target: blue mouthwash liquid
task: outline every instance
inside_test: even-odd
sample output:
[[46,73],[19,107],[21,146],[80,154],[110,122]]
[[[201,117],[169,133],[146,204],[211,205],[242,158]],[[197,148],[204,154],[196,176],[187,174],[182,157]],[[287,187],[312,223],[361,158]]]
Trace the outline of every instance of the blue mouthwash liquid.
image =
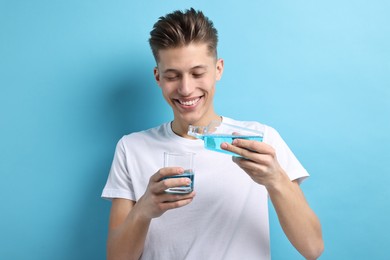
[[264,140],[262,136],[250,136],[230,135],[203,135],[202,138],[203,139],[205,148],[211,150],[227,154],[238,157],[242,157],[241,156],[236,154],[229,151],[223,150],[220,147],[221,144],[225,142],[230,144],[232,143],[234,139],[242,139],[260,141]]
[[165,192],[169,193],[180,194],[185,194],[190,193],[193,191],[194,179],[194,175],[193,171],[189,170],[185,170],[183,174],[169,176],[162,179],[175,178],[189,178],[191,181],[190,185],[177,187],[174,187],[166,189]]

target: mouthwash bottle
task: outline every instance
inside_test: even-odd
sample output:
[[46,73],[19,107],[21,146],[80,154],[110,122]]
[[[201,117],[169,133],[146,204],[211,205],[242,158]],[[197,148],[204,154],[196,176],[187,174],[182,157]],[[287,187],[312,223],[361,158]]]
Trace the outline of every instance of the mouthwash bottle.
[[223,142],[232,143],[234,139],[242,139],[259,141],[263,141],[263,132],[239,126],[227,124],[219,121],[213,121],[207,126],[194,126],[190,125],[188,131],[188,135],[195,137],[204,141],[204,147],[207,149],[227,154],[238,157],[242,157],[240,155],[221,149],[220,146]]

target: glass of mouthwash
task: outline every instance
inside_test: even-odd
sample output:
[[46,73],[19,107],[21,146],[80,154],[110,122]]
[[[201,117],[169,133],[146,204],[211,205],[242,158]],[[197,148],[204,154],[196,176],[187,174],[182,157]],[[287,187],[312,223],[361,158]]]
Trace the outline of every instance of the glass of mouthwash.
[[207,126],[196,126],[190,125],[187,134],[191,136],[195,137],[204,141],[204,147],[210,150],[227,154],[238,157],[242,157],[240,155],[224,150],[220,148],[221,144],[225,142],[231,143],[236,139],[240,139],[253,140],[263,142],[263,131],[259,130],[251,129],[235,125],[228,124],[220,121],[213,121]]
[[193,165],[194,157],[195,153],[187,152],[164,152],[164,167],[180,167],[184,169],[184,173],[176,175],[166,177],[163,179],[174,178],[188,178],[192,181],[188,186],[172,187],[165,190],[166,193],[182,194],[192,193],[194,186],[194,174]]

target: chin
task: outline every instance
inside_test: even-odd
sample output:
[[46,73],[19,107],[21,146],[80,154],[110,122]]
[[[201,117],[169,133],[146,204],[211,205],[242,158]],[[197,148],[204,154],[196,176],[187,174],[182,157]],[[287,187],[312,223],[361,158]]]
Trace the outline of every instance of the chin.
[[178,117],[177,117],[180,122],[185,123],[189,125],[193,125],[200,121],[201,119],[201,117],[200,116],[187,114],[185,115],[182,114]]

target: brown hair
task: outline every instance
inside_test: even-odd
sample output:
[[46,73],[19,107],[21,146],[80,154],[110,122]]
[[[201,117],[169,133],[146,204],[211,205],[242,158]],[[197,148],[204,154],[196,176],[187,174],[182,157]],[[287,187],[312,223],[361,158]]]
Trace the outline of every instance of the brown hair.
[[161,17],[159,19],[154,25],[150,35],[149,43],[153,53],[154,57],[158,62],[158,51],[164,49],[186,46],[192,43],[207,43],[210,54],[217,57],[217,53],[218,33],[214,26],[212,21],[207,18],[201,11],[197,11],[192,8],[183,12],[178,10]]

